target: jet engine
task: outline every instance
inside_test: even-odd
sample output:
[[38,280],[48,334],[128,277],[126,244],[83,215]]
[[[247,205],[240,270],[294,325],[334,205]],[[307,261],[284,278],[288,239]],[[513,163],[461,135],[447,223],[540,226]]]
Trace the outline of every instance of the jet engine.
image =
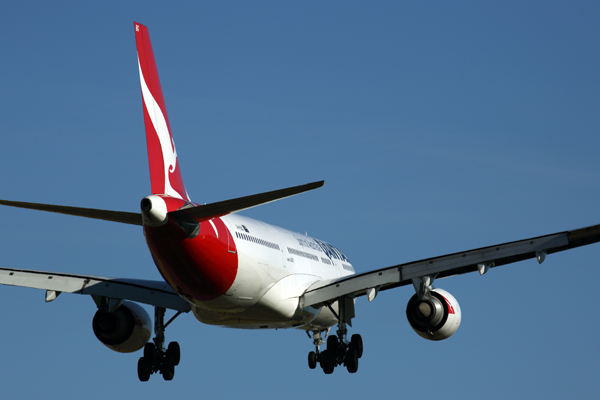
[[428,296],[420,300],[416,294],[409,300],[406,311],[408,321],[415,332],[422,337],[429,340],[441,340],[446,339],[455,333],[459,326],[461,321],[461,312],[460,307],[457,301],[451,294],[444,290],[440,289],[431,289]]
[[99,340],[111,350],[123,353],[129,353],[137,351],[144,347],[146,343],[150,340],[152,331],[151,320],[147,312],[139,305],[135,303],[124,301],[115,311],[111,312],[99,309],[94,316],[92,325],[94,333]]

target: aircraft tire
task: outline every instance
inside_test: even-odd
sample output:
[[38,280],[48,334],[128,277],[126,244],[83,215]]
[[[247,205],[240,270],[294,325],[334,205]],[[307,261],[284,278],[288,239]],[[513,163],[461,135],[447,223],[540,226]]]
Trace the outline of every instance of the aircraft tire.
[[311,369],[315,369],[317,364],[317,357],[315,352],[314,351],[310,351],[308,355],[308,360],[309,368]]
[[149,361],[145,357],[141,357],[138,361],[137,369],[138,375],[140,381],[145,382],[149,380],[151,373],[151,367]]
[[147,359],[145,360],[153,360],[154,357],[155,347],[154,343],[150,342],[149,342],[145,344],[143,353],[143,357]]
[[335,354],[329,349],[327,349],[322,352],[321,351],[320,359],[320,363],[323,370],[325,374],[329,374],[333,373],[335,367],[334,360]]
[[169,381],[173,379],[175,371],[175,366],[172,359],[168,357],[165,357],[162,364],[161,369],[161,374],[163,375],[163,379],[167,381]]
[[172,359],[173,363],[174,367],[175,366],[179,365],[180,361],[180,347],[178,343],[179,342],[170,342],[167,349],[166,354],[166,356]]
[[346,360],[345,362],[347,369],[349,373],[356,373],[358,369],[358,365],[359,359],[357,350],[351,347],[350,347],[346,354]]
[[335,335],[329,335],[327,339],[327,350],[332,351],[330,352],[334,355],[336,354],[339,343],[338,337]]
[[355,349],[359,358],[361,358],[363,354],[363,343],[362,338],[359,334],[355,334],[351,336],[350,347]]

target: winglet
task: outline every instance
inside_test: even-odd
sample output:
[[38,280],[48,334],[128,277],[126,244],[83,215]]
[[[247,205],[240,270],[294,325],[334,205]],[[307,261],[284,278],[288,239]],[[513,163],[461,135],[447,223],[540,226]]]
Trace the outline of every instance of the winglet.
[[144,25],[134,22],[137,48],[139,70],[144,110],[145,127],[152,189],[152,194],[164,194],[190,201],[188,194],[184,186],[175,148],[157,68],[148,30]]

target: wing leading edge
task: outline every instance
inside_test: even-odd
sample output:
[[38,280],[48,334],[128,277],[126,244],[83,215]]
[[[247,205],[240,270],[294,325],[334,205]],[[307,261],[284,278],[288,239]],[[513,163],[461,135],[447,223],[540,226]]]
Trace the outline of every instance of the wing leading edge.
[[437,279],[477,271],[483,274],[490,268],[508,264],[528,259],[537,258],[539,263],[543,262],[546,255],[594,243],[600,242],[600,224],[589,227],[485,247],[397,265],[343,278],[338,280],[317,282],[300,298],[300,307],[319,306],[330,303],[343,296],[358,297],[367,294],[370,301],[381,291],[412,284],[414,278],[420,278],[430,276]]

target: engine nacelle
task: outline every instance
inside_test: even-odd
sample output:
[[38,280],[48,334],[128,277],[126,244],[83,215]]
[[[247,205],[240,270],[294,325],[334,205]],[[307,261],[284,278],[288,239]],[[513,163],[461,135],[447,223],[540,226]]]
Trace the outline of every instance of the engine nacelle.
[[137,351],[144,347],[151,337],[152,331],[151,319],[145,309],[135,303],[124,301],[116,311],[110,312],[99,309],[94,316],[93,321],[93,330],[97,338],[105,345],[112,350],[123,353],[129,353]]
[[408,321],[415,332],[422,337],[429,340],[441,340],[446,339],[455,333],[459,326],[461,321],[461,312],[460,307],[457,301],[451,294],[444,290],[440,289],[431,289],[429,299],[425,299],[419,300],[416,294],[409,300],[406,311]]

